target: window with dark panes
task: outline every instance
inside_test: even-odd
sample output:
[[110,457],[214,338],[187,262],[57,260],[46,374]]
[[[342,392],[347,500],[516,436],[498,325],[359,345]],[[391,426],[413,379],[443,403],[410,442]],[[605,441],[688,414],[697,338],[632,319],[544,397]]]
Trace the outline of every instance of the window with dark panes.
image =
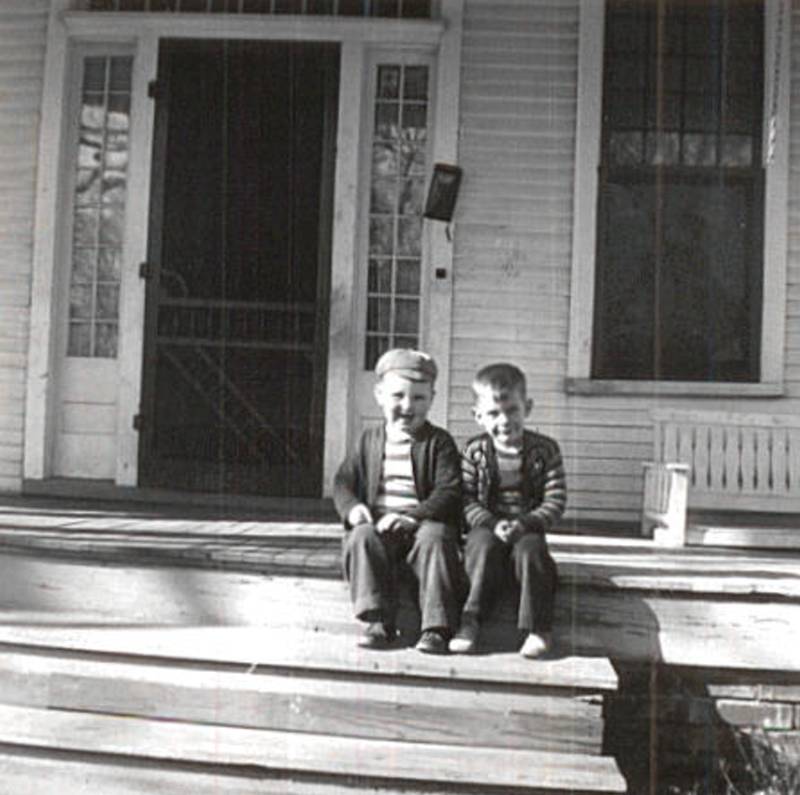
[[763,170],[762,161],[763,76],[763,4],[755,0],[608,0],[606,14],[601,167],[599,182],[592,376],[597,379],[619,379],[741,382],[758,381],[763,257]]
[[370,370],[382,353],[392,347],[417,347],[419,342],[422,259],[422,239],[426,154],[428,134],[429,67],[424,64],[378,64],[372,137],[372,165],[370,178],[366,334],[364,369]]

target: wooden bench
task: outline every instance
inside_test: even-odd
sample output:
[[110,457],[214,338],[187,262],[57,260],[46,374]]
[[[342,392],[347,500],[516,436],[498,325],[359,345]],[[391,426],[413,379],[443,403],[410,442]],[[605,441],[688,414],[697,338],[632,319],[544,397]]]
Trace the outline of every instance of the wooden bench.
[[786,415],[677,410],[655,410],[652,415],[654,423],[654,461],[688,464],[690,468],[688,502],[690,508],[733,511],[800,512],[800,417]]

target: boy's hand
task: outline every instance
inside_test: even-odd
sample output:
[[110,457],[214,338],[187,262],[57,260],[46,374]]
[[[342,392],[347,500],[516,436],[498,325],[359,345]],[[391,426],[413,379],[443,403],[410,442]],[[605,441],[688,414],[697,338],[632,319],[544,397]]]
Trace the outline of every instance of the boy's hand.
[[504,520],[499,520],[495,526],[494,531],[495,536],[499,538],[504,544],[513,545],[520,537],[524,531],[522,526],[518,521]]
[[412,532],[418,528],[418,521],[408,516],[394,512],[390,512],[381,517],[377,523],[376,528],[379,533],[397,533],[405,531]]
[[505,544],[509,544],[508,537],[512,527],[512,522],[508,520],[502,519],[497,522],[494,528],[494,535]]
[[347,522],[351,527],[355,527],[361,524],[371,524],[373,520],[372,514],[367,506],[363,504],[358,504],[350,510],[347,516]]

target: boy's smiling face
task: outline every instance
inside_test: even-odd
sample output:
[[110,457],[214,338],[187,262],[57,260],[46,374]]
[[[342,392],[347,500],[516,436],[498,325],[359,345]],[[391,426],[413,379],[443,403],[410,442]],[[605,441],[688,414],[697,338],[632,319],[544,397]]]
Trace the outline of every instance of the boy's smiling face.
[[517,388],[499,391],[494,390],[490,387],[477,387],[473,414],[476,421],[500,446],[513,447],[521,445],[524,429],[524,422],[532,408],[532,401]]
[[422,426],[426,419],[431,406],[434,394],[433,384],[428,381],[419,381],[410,379],[394,371],[390,371],[383,376],[374,389],[375,398],[382,410],[388,434],[412,434]]

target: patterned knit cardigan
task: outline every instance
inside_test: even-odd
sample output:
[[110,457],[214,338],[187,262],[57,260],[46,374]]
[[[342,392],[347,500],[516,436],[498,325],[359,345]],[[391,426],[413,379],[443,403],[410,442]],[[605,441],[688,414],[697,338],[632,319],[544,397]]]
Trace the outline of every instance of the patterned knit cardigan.
[[[523,508],[519,520],[527,532],[547,532],[563,513],[566,505],[566,479],[560,450],[556,441],[549,437],[526,429],[523,436],[522,457],[522,490]],[[485,433],[469,439],[462,452],[462,470],[464,505],[463,509],[466,533],[473,528],[482,526],[493,529],[499,518],[495,513],[499,483],[499,471],[495,449],[490,436]]]

